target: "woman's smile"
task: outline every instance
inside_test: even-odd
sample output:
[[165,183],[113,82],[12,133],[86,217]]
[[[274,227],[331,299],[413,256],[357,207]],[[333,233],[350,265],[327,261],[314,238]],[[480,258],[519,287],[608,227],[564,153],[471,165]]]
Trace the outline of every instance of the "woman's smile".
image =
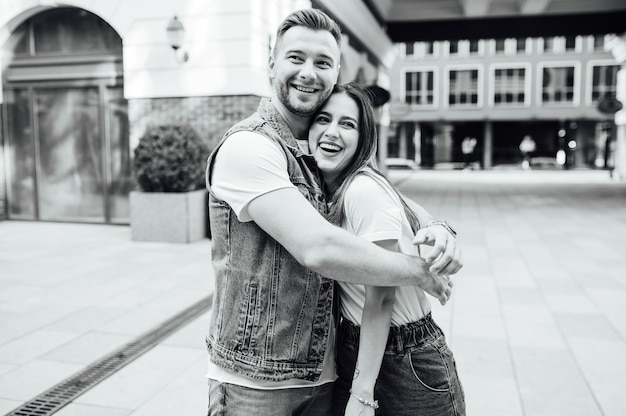
[[322,108],[314,118],[309,131],[309,146],[326,183],[330,184],[350,163],[357,150],[359,139],[359,109],[356,103],[348,95],[341,93],[331,95]]

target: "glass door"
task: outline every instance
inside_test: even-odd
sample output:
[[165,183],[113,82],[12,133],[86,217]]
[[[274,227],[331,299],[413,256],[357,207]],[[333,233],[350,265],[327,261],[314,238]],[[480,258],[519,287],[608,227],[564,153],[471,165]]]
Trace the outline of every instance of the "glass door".
[[83,88],[34,88],[35,120],[38,143],[38,169],[37,173],[39,208],[39,218],[43,220],[58,220],[103,222],[105,218],[104,205],[103,142],[99,119],[99,95],[97,87]]
[[48,220],[53,221],[129,223],[128,193],[131,187],[127,108],[121,87],[96,85],[92,86],[65,86],[12,88],[7,90],[7,135],[9,143],[8,161],[9,171],[9,214],[11,218]]

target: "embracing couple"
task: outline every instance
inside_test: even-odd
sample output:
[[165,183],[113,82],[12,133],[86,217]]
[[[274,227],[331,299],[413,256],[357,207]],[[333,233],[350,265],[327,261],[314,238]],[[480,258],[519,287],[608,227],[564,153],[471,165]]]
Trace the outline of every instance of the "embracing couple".
[[[462,268],[462,256],[452,228],[444,221],[436,221],[422,207],[402,197],[377,169],[375,158],[377,136],[372,106],[364,92],[355,84],[338,85],[341,33],[337,24],[320,10],[306,9],[292,13],[280,24],[269,62],[272,98],[262,99],[256,113],[232,127],[211,155],[207,166],[215,290],[207,343],[209,354],[209,415],[423,415],[452,416],[465,415],[465,400],[453,357],[442,332],[432,318],[427,294],[444,304],[452,294],[450,276]],[[427,257],[420,257],[419,243],[433,246]]]

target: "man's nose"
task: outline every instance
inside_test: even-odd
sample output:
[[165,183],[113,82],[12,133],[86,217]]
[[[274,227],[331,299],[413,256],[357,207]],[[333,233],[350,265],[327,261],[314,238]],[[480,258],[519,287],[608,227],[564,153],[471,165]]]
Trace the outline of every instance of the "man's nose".
[[300,77],[307,79],[310,79],[315,78],[315,68],[314,64],[311,60],[307,59],[303,63],[299,73]]

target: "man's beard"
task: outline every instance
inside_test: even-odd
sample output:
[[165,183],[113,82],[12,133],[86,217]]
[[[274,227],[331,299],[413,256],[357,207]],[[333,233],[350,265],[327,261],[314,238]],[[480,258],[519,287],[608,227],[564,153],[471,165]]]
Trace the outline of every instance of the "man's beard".
[[308,117],[316,113],[316,112],[322,105],[329,96],[331,91],[328,91],[327,94],[319,94],[315,101],[310,101],[306,103],[294,103],[290,96],[290,86],[283,84],[278,89],[277,94],[280,101],[289,111],[298,116]]

